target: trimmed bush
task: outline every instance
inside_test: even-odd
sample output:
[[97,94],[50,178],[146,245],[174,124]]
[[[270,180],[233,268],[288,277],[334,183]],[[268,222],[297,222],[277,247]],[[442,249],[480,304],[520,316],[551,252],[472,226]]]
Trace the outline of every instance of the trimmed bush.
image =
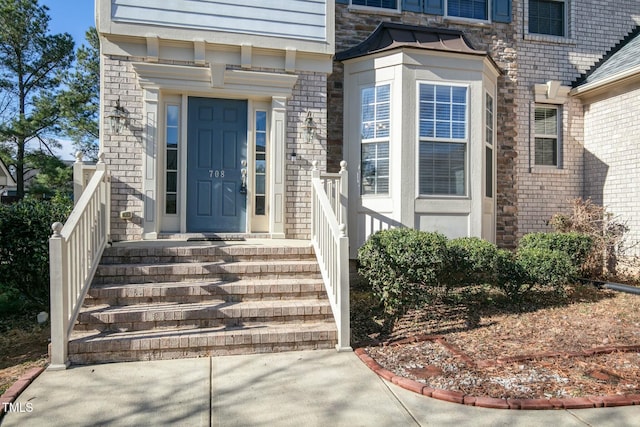
[[449,240],[447,244],[448,257],[447,268],[443,276],[444,281],[448,287],[490,283],[494,283],[496,279],[497,264],[498,256],[498,249],[496,245],[480,238],[474,237],[465,237]]
[[12,298],[20,298],[31,304],[46,308],[49,303],[49,249],[48,238],[52,235],[51,224],[58,221],[64,222],[73,208],[71,200],[62,196],[54,196],[52,200],[46,201],[32,199],[24,199],[12,205],[0,205],[0,294],[8,295]]
[[386,313],[391,315],[398,314],[408,309],[418,307],[429,299],[428,287],[438,285],[444,267],[447,254],[446,245],[447,238],[439,233],[424,232],[406,228],[398,228],[376,232],[371,236],[358,252],[359,272],[370,284],[374,293],[383,305]]
[[524,268],[518,261],[514,253],[504,249],[498,249],[496,256],[496,271],[495,280],[492,284],[502,291],[512,300],[518,300],[522,295],[531,290],[532,286],[527,279],[527,274]]
[[524,235],[519,243],[519,251],[530,249],[538,249],[556,251],[560,251],[568,255],[574,270],[577,271],[581,269],[592,250],[594,242],[593,238],[588,235],[576,232],[563,233],[557,232],[547,233],[539,232]]
[[526,247],[518,250],[517,255],[517,262],[526,274],[525,280],[531,284],[553,287],[558,294],[564,295],[565,291],[565,286],[575,277],[577,270],[570,256],[563,251],[532,247]]

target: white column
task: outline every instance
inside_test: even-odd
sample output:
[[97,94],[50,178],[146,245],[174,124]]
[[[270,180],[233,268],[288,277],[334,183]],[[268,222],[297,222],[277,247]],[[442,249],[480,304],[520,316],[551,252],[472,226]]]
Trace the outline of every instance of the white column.
[[270,155],[272,160],[270,166],[271,183],[269,222],[269,230],[273,238],[285,238],[286,178],[286,167],[287,163],[286,146],[286,97],[272,97],[271,125],[271,144]]
[[143,171],[143,192],[144,198],[143,221],[143,239],[156,239],[158,234],[158,186],[157,173],[158,143],[157,139],[158,131],[158,113],[159,89],[144,89],[143,95],[144,103],[144,123],[143,148],[144,152]]

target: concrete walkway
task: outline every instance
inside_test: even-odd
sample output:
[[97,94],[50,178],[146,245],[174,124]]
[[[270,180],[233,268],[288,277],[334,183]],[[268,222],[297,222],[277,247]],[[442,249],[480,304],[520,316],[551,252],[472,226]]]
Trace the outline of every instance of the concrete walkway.
[[24,411],[7,413],[1,426],[90,426],[105,425],[128,426],[305,426],[595,426],[640,426],[640,406],[575,410],[525,411],[478,408],[439,401],[404,390],[379,378],[352,353],[338,353],[333,350],[145,362],[123,363],[77,367],[63,371],[45,371],[20,396],[15,407]]

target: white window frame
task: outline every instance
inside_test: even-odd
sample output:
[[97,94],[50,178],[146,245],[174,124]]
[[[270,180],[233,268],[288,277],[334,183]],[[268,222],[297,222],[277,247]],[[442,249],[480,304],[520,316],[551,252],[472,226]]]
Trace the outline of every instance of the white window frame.
[[530,4],[531,0],[526,0],[527,14],[527,33],[534,36],[546,37],[561,38],[569,38],[569,12],[570,4],[569,0],[538,0],[540,1],[544,1],[560,3],[564,3],[563,24],[563,34],[559,35],[544,33],[532,32],[530,25],[531,9]]
[[467,17],[452,15],[449,14],[449,0],[444,0],[445,15],[448,19],[455,20],[459,20],[475,22],[491,22],[492,4],[492,0],[486,0],[486,13],[487,17],[486,19],[482,19]]
[[[533,166],[540,168],[546,168],[561,169],[562,159],[562,125],[563,127],[562,118],[562,110],[559,105],[549,104],[535,103],[532,123],[533,143],[533,150],[530,154],[533,158]],[[536,129],[535,112],[537,109],[556,110],[556,134],[546,134],[548,133],[537,134]],[[556,152],[555,153],[556,160],[555,164],[549,164],[537,163],[537,158],[536,154],[537,148],[537,138],[552,139],[556,139],[555,148]]]
[[[361,131],[360,148],[359,179],[360,179],[360,193],[361,197],[389,197],[391,190],[391,140],[392,106],[392,92],[391,83],[377,83],[375,84],[361,87],[359,92],[360,94],[360,129],[364,126],[362,106],[363,108],[362,98],[362,94],[365,89],[374,89],[375,98],[374,103],[377,107],[377,88],[388,86],[389,92],[389,99],[388,103],[389,113],[388,136],[382,137],[364,138]],[[388,155],[387,159],[388,167],[388,175],[376,176],[376,182],[375,186],[376,190],[374,193],[365,193],[364,188],[365,178],[364,171],[362,167],[363,161],[362,154],[364,145],[376,145],[376,153],[378,152],[378,146],[386,143]],[[388,182],[386,192],[377,192],[377,179],[386,177]],[[377,108],[374,114],[374,126],[377,126]],[[376,154],[376,164],[379,159]]]
[[[470,113],[471,104],[470,99],[471,88],[470,84],[450,82],[446,81],[430,81],[418,80],[416,83],[416,133],[417,137],[416,158],[416,192],[418,198],[459,199],[469,199],[470,173],[469,161],[470,151],[470,122],[471,118]],[[420,106],[420,87],[425,84],[428,85],[450,87],[461,87],[466,89],[465,108],[465,138],[454,138],[422,137],[420,134]],[[464,144],[465,148],[464,169],[464,185],[463,194],[426,194],[421,192],[420,183],[420,146],[422,142],[447,143]]]
[[[484,125],[485,131],[484,145],[485,149],[483,154],[485,158],[484,169],[484,198],[491,199],[495,198],[496,188],[494,178],[496,171],[496,165],[494,160],[495,156],[495,144],[496,134],[495,129],[496,117],[495,99],[493,95],[488,92],[485,92],[484,104],[485,116],[485,121]],[[488,177],[487,166],[489,160],[491,163],[491,173]],[[491,156],[490,160],[487,156],[487,150],[490,150]],[[491,178],[490,186],[486,179]],[[489,188],[491,191],[489,196],[488,192]],[[489,100],[491,101],[491,105],[489,106]]]

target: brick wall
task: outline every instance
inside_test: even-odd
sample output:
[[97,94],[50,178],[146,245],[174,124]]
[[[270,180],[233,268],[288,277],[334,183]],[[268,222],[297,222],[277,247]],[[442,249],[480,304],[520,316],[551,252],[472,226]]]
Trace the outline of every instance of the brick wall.
[[[300,73],[292,97],[288,102],[287,129],[286,214],[285,234],[287,238],[300,239],[310,239],[311,209],[311,184],[312,162],[317,159],[319,170],[326,170],[327,160],[327,150],[326,146],[327,132],[327,76],[323,73]],[[308,110],[311,111],[316,128],[316,135],[310,142],[306,141],[304,125]],[[291,151],[296,151],[297,157],[296,163],[292,163],[289,159]]]
[[[118,99],[128,115],[128,120],[119,135],[112,134],[108,125],[101,130],[102,149],[105,154],[105,162],[110,169],[112,178],[111,215],[111,233],[113,241],[126,240],[138,240],[142,239],[143,197],[143,182],[142,169],[143,161],[142,128],[143,107],[142,100],[142,89],[138,86],[135,73],[132,68],[130,58],[112,57],[103,57],[104,74],[103,93],[105,115],[109,113]],[[133,213],[133,219],[129,221],[121,220],[118,215],[122,211],[129,211]]]
[[527,22],[524,18],[528,13],[528,1],[514,0],[513,6],[517,39],[518,68],[515,100],[517,116],[516,141],[517,150],[515,178],[518,184],[517,203],[517,238],[529,232],[550,230],[547,222],[554,213],[568,211],[570,199],[582,196],[585,182],[583,177],[583,126],[588,120],[583,117],[583,106],[579,100],[571,99],[562,107],[563,134],[562,155],[564,159],[559,169],[534,167],[532,158],[533,144],[532,127],[534,98],[533,85],[556,80],[567,86],[597,62],[606,52],[627,35],[640,20],[640,3],[636,0],[622,0],[615,3],[615,7],[609,2],[598,0],[569,1],[569,37],[563,39],[528,34]]
[[[616,216],[630,228],[627,242],[629,247],[638,245],[640,241],[640,189],[637,184],[640,180],[640,155],[637,136],[640,135],[640,121],[637,116],[640,109],[640,86],[628,92],[590,102],[585,107],[585,128],[584,132],[585,150],[585,173],[590,177],[585,183],[585,196],[591,197],[594,202],[606,206],[608,211]],[[640,255],[640,248],[634,246],[628,254]]]

